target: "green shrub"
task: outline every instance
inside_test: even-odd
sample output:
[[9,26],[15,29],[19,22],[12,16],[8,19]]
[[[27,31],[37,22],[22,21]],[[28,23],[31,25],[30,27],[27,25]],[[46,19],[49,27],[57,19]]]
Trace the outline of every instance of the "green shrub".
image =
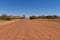
[[8,19],[8,21],[12,19],[10,18],[6,18],[7,21]]
[[30,16],[29,19],[37,19],[37,17],[35,16]]

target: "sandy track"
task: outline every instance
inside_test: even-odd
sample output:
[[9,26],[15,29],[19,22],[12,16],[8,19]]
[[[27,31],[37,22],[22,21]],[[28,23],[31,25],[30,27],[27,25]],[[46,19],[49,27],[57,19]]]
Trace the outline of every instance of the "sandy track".
[[16,22],[6,25],[2,28],[0,28],[0,40],[60,40],[60,23],[56,22],[52,22],[48,21],[44,20],[46,21],[42,20],[29,20],[25,19],[25,20],[16,21]]

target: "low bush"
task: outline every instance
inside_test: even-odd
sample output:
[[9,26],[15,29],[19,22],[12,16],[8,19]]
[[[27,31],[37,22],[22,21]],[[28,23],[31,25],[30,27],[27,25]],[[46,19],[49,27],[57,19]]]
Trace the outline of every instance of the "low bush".
[[37,17],[35,16],[30,16],[29,19],[37,19]]
[[38,17],[34,16],[30,16],[29,19],[53,19],[60,18],[58,16],[54,15],[52,16],[36,16]]
[[10,20],[12,19],[8,17],[1,17],[0,19],[9,21]]

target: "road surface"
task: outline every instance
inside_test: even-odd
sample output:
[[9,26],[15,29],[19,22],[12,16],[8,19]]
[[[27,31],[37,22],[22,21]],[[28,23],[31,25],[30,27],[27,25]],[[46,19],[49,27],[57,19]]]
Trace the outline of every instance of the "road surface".
[[23,19],[19,21],[18,21],[5,25],[1,26],[0,29],[0,40],[60,40],[60,22],[55,22],[43,20],[34,20],[24,19],[26,20]]

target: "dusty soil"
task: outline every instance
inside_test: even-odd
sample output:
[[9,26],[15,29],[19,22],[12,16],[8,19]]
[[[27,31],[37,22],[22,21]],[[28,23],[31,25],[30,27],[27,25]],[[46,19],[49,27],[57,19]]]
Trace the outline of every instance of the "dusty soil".
[[34,20],[24,19],[26,20],[23,19],[21,20],[12,22],[12,23],[5,25],[3,25],[0,29],[0,40],[60,40],[60,22],[55,22],[44,20]]

